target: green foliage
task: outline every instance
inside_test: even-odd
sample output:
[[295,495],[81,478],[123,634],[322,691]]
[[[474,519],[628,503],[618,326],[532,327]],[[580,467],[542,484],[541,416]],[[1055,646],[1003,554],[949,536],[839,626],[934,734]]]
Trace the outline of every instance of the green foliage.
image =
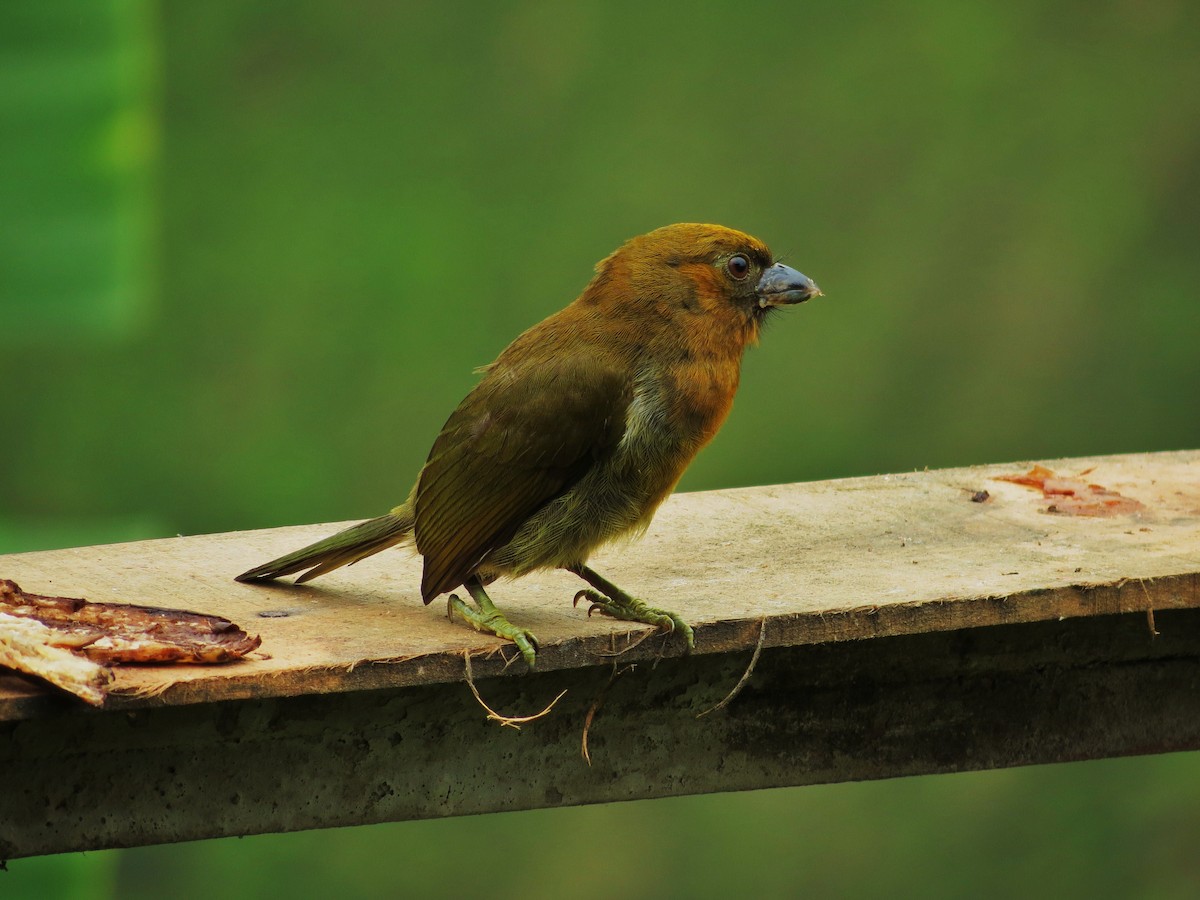
[[[987,461],[1200,446],[1200,316],[1197,312],[1200,28],[1189,4],[959,3],[875,4],[513,2],[508,4],[174,2],[0,3],[0,511],[12,550],[65,540],[26,525],[92,522],[80,542],[377,515],[402,500],[437,428],[485,363],[518,332],[576,296],[595,262],[628,236],[674,220],[711,220],[753,231],[822,285],[827,297],[780,316],[748,361],[732,420],[683,481],[689,490]],[[767,893],[1187,895],[1197,872],[1179,836],[1195,832],[1196,762],[1181,757],[394,826],[24,862],[0,878],[0,893],[94,866],[95,892],[59,896],[105,896],[113,858],[122,897],[244,884],[245,895],[302,890],[351,897],[406,890],[507,893],[520,871],[541,895],[716,893],[761,883]],[[460,850],[483,840],[504,847],[513,872],[476,869]]]
[[150,166],[155,150],[158,119],[151,103],[150,52],[153,45],[143,0],[82,4],[19,2],[0,4],[0,118],[6,134],[0,145],[0,329],[9,347],[18,341],[56,348],[73,338],[109,337],[128,333],[144,316],[150,271]]

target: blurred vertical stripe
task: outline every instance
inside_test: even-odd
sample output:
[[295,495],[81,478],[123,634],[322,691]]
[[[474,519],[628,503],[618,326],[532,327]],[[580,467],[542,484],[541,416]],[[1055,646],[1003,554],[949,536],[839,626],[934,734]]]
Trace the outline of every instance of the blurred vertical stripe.
[[153,173],[158,144],[154,7],[150,0],[8,0],[0,5],[0,334],[7,345],[129,337],[148,319],[152,293],[154,212]]

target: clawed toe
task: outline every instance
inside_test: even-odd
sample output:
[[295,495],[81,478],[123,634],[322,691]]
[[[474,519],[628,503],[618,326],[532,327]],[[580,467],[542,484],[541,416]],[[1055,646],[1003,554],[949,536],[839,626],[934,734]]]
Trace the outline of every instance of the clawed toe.
[[447,616],[453,620],[456,614],[478,631],[489,633],[510,641],[515,644],[530,670],[534,670],[539,642],[532,632],[512,624],[489,602],[487,609],[476,609],[454,594],[448,597]]
[[582,589],[574,596],[573,605],[577,607],[580,601],[585,599],[590,602],[586,613],[589,617],[595,612],[620,620],[637,622],[655,627],[667,635],[679,632],[683,634],[689,650],[695,646],[693,629],[675,613],[649,606],[636,598],[611,598],[591,589]]
[[577,607],[580,599],[585,598],[590,602],[586,613],[589,618],[597,611],[615,618],[626,618],[617,614],[610,609],[611,601],[607,598],[595,591],[584,589],[577,593],[573,601],[573,606]]

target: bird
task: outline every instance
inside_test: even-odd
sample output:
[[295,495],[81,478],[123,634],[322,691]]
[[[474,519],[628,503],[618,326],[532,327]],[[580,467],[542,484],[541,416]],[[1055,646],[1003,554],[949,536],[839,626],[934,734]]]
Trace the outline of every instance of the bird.
[[[618,537],[642,533],[698,451],[712,439],[731,409],[745,349],[757,343],[765,321],[775,311],[822,294],[814,280],[775,259],[765,243],[741,231],[713,224],[679,223],[633,237],[595,265],[593,278],[574,302],[522,333],[491,363],[478,370],[483,377],[454,410],[439,433],[406,501],[388,512],[236,576],[236,581],[254,583],[302,572],[298,584],[396,545],[411,544],[424,560],[420,589],[425,604],[448,592],[448,615],[513,643],[531,670],[536,666],[538,640],[529,630],[512,624],[486,591],[498,577],[516,578],[541,569],[566,569],[590,585],[574,596],[594,612],[680,634],[688,652],[696,647],[694,629],[679,615],[626,592],[587,565],[594,550]],[[453,592],[463,588],[474,604]]]

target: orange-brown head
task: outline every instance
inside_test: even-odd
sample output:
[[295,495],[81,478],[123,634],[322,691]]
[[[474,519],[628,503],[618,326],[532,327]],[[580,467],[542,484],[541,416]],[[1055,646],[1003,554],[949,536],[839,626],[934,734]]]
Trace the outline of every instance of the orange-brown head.
[[608,315],[642,317],[652,309],[658,317],[685,326],[691,325],[708,340],[740,350],[756,341],[765,315],[780,306],[798,303],[821,294],[815,283],[800,272],[775,261],[770,249],[757,238],[733,229],[713,224],[682,223],[666,226],[631,239],[595,266],[597,274],[582,296],[580,304],[603,304]]

